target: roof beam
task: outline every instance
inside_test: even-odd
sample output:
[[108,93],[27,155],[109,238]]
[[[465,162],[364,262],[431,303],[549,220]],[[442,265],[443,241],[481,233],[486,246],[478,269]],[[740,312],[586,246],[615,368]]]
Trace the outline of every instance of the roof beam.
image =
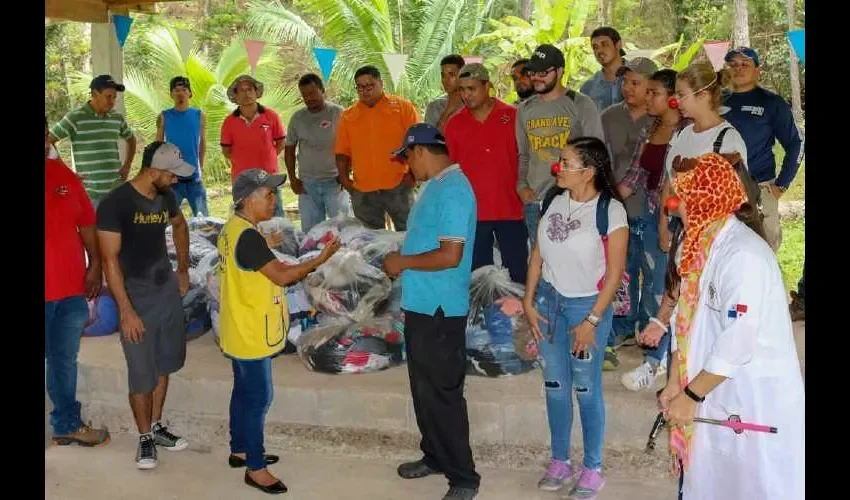
[[108,14],[108,9],[103,0],[45,0],[45,17],[82,22],[105,23],[109,21]]

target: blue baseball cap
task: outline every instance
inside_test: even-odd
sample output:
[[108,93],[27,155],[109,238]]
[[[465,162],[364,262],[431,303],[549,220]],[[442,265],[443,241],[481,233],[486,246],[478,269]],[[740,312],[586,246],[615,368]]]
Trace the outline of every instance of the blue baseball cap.
[[730,62],[733,57],[737,55],[740,55],[753,61],[756,67],[760,67],[760,59],[757,52],[753,49],[748,47],[738,47],[731,50],[726,54],[725,59],[726,63]]
[[426,123],[419,123],[410,127],[405,134],[405,138],[403,143],[400,148],[394,151],[392,155],[397,158],[406,159],[408,148],[417,145],[437,145],[446,146],[445,138],[436,127]]

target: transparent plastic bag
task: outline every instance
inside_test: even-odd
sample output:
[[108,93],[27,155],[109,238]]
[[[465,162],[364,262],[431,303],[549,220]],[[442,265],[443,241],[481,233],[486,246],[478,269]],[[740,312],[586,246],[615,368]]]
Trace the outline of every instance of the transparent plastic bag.
[[341,319],[328,324],[319,326],[302,333],[297,343],[299,356],[308,368],[314,371],[345,374],[375,372],[403,362],[404,344],[404,313],[397,313],[372,318],[360,323],[351,323]]
[[362,247],[360,251],[368,263],[380,269],[382,268],[384,258],[388,253],[393,252],[400,251],[406,234],[402,232],[394,232],[382,230],[374,230],[373,233],[372,241]]
[[514,297],[520,299],[524,297],[525,289],[523,285],[512,281],[506,268],[489,265],[478,268],[472,272],[470,287],[470,317],[474,316],[480,313],[483,308],[493,304],[498,300],[507,297]]
[[316,250],[321,250],[328,242],[344,233],[346,238],[350,240],[354,238],[359,232],[365,229],[362,222],[354,218],[346,218],[340,215],[334,218],[325,220],[312,228],[306,235],[302,244],[299,255]]
[[304,280],[304,286],[311,304],[318,311],[330,313],[336,316],[343,316],[353,321],[361,321],[386,311],[392,285],[388,277],[377,268],[368,264],[358,252],[342,248],[326,262]]
[[292,222],[285,218],[279,217],[275,217],[270,220],[258,223],[258,228],[261,233],[266,236],[271,234],[280,232],[282,236],[281,244],[273,249],[288,255],[297,257],[300,253],[300,248],[304,240],[304,233]]
[[226,221],[223,219],[216,217],[199,216],[191,218],[187,222],[189,227],[190,233],[194,233],[205,238],[214,245],[217,243],[217,239]]
[[[189,261],[190,267],[195,267],[208,253],[217,253],[217,249],[215,245],[199,233],[189,232]],[[173,237],[172,226],[166,227],[166,247],[168,257],[172,264],[173,268],[177,268],[177,252]]]

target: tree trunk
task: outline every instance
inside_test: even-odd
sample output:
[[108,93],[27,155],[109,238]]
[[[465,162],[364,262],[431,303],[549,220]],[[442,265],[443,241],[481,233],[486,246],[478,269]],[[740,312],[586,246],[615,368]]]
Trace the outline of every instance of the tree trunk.
[[[801,122],[803,116],[801,101],[801,91],[799,71],[798,59],[789,42],[788,46],[790,54],[789,64],[790,68],[790,75],[792,91],[792,112],[797,122]],[[787,10],[789,31],[796,29],[795,22],[795,0],[786,0],[786,6]]]
[[613,22],[613,8],[614,0],[605,0],[605,15],[606,25],[610,26]]
[[750,46],[749,34],[747,0],[734,0],[734,15],[735,17],[734,30],[733,34],[735,46]]
[[519,5],[520,9],[519,10],[520,17],[529,22],[531,22],[531,18],[533,6],[533,0],[520,0]]
[[608,26],[610,22],[610,18],[608,16],[610,9],[608,8],[608,4],[611,0],[597,0],[597,21],[599,26]]

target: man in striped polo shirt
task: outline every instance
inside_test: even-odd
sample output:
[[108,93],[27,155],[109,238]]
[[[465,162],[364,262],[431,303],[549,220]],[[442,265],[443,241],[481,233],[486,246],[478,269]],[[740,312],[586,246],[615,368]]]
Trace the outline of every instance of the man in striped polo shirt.
[[[71,140],[75,170],[82,180],[87,193],[95,204],[114,188],[127,179],[136,149],[136,138],[122,115],[113,110],[118,92],[124,92],[125,86],[115,82],[110,75],[100,75],[93,79],[90,85],[91,99],[80,107],[71,111],[50,130],[50,142],[54,145],[57,141],[67,138]],[[127,140],[128,145],[126,158],[122,166],[119,155],[118,142],[119,138]]]

